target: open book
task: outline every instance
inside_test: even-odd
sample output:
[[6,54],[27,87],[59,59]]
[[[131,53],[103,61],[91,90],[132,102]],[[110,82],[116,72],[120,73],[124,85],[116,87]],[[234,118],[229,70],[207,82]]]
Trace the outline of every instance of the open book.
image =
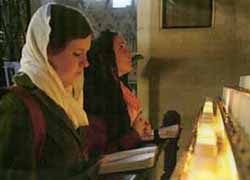
[[[178,136],[180,129],[178,124],[174,125],[168,126],[167,127],[163,127],[159,129],[159,136],[161,139],[172,138],[176,138]],[[154,132],[152,131],[151,135],[142,137],[142,140],[147,141],[153,140],[154,138]]]
[[130,150],[122,151],[106,155],[105,155],[101,161],[100,169],[99,170],[99,174],[103,174],[110,173],[127,171],[143,169],[153,167],[155,161],[155,157],[157,153],[157,146],[148,146],[150,147],[146,147],[138,148]]

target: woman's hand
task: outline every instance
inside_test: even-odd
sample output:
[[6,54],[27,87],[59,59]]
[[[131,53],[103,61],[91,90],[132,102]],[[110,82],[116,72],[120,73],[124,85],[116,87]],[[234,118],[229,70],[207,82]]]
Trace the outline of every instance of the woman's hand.
[[142,137],[148,136],[152,133],[152,129],[150,124],[147,120],[143,119],[141,114],[139,114],[135,120],[132,126],[137,132],[141,138]]
[[144,120],[145,126],[144,132],[144,136],[151,136],[152,134],[152,128],[150,122],[148,120]]

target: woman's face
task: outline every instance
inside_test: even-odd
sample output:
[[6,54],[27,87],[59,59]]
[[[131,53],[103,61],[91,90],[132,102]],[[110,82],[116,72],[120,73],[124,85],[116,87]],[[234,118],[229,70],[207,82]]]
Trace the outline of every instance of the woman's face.
[[132,55],[126,44],[126,42],[122,36],[118,35],[113,38],[113,46],[115,54],[117,67],[118,69],[118,75],[121,76],[128,73],[132,70]]
[[90,35],[85,38],[81,38],[72,40],[67,43],[65,48],[59,52],[57,53],[52,53],[49,49],[48,52],[48,57],[49,61],[61,79],[64,86],[64,87],[68,87],[72,85],[73,85],[74,80],[80,75],[81,76],[83,72],[84,68],[88,67],[89,63],[87,57],[87,53],[89,49],[90,49],[92,36]]

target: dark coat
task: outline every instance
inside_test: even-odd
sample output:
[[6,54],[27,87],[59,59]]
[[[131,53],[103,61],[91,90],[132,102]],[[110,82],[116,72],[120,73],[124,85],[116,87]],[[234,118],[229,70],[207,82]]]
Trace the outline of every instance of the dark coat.
[[91,66],[85,70],[84,98],[84,108],[88,115],[90,124],[90,129],[92,125],[99,124],[106,130],[107,141],[104,152],[109,153],[138,147],[141,143],[140,135],[131,127],[130,123],[130,119],[125,101],[124,101],[120,85],[120,82],[113,78],[113,76],[110,77],[103,72],[101,65],[97,66],[91,64]]
[[15,77],[16,84],[25,88],[33,96],[40,106],[45,118],[46,128],[46,138],[43,147],[40,161],[37,163],[33,146],[33,134],[31,121],[28,110],[24,103],[19,99],[15,93],[9,92],[2,97],[0,103],[0,179],[14,179],[23,180],[36,179],[39,175],[41,180],[48,179],[71,179],[76,175],[82,179],[86,179],[86,168],[89,167],[87,162],[84,158],[84,146],[85,148],[84,136],[85,132],[83,128],[76,130],[64,110],[60,107],[40,89],[33,84],[27,75],[23,74],[20,74]]

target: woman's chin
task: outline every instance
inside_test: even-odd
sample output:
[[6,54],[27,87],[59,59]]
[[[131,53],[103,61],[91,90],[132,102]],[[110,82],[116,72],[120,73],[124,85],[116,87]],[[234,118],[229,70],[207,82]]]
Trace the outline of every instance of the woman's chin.
[[83,72],[81,71],[82,72],[77,72],[75,75],[75,80],[79,78],[81,76],[83,76]]

